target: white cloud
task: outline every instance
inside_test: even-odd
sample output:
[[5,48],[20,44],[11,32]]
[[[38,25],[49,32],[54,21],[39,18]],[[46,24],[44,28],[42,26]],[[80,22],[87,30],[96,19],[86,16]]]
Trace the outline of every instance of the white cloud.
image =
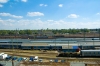
[[23,2],[27,2],[27,0],[20,0]]
[[45,4],[40,4],[40,6],[45,6],[45,7],[49,5]]
[[2,3],[1,5],[0,3],[0,7],[3,7]]
[[27,16],[44,16],[44,14],[40,12],[29,12],[28,11]]
[[78,18],[80,16],[75,14],[71,14],[67,16],[69,17],[67,18]]
[[49,6],[45,4],[44,6],[47,7],[45,6]]
[[0,13],[0,16],[7,16],[15,18],[23,18],[23,16],[19,16],[13,15],[9,13]]
[[40,4],[40,6],[43,6],[45,4]]
[[[16,20],[9,19],[5,20],[0,19],[0,27],[2,25],[1,29],[10,29],[8,28],[13,26],[13,24]],[[6,26],[7,26],[7,27],[6,28]]]
[[1,28],[0,29],[14,29],[18,28],[23,29],[43,29],[41,28],[46,29],[46,28],[55,29],[63,29],[76,28],[76,29],[79,28],[89,28],[87,29],[94,28],[99,28],[100,26],[100,22],[99,21],[95,22],[77,22],[79,23],[75,22],[69,22],[62,20],[56,20],[58,21],[53,20],[49,20],[43,21],[40,19],[29,20],[27,19],[18,19],[20,20],[8,19],[6,20],[0,19],[0,26]]
[[0,0],[0,3],[7,3],[9,1],[7,0]]
[[62,7],[63,7],[63,4],[60,4],[57,6]]
[[87,17],[81,19],[85,20],[89,20],[89,18]]
[[53,22],[55,20],[46,20],[49,22]]
[[100,15],[100,13],[95,14],[98,15]]

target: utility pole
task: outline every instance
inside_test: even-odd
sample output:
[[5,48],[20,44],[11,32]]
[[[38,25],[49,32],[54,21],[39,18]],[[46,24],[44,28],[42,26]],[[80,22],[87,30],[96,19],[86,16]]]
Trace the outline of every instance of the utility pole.
[[68,54],[69,52],[69,39],[68,41]]
[[[13,55],[13,51],[12,54],[12,66],[14,66]],[[12,52],[14,48],[13,47],[13,39],[11,39],[12,47]]]
[[14,62],[12,58],[12,66],[14,66]]
[[85,34],[86,36],[85,30],[84,28],[83,32],[84,31],[83,35],[84,33],[84,42],[85,40],[85,36],[86,38]]
[[[70,55],[69,52],[70,54],[69,49],[69,39],[68,40],[68,55],[69,53],[68,57]],[[70,34],[69,32],[69,37],[70,39]]]
[[100,27],[99,29],[99,41],[100,39]]
[[95,33],[94,31],[94,35],[93,38],[94,36],[93,41],[93,46],[94,48],[94,43],[95,37]]
[[56,36],[55,38],[55,51],[56,49]]

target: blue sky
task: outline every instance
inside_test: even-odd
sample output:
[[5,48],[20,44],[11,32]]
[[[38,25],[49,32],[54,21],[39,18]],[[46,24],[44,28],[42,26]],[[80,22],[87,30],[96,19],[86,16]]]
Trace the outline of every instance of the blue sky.
[[87,29],[96,28],[100,28],[100,0],[0,0],[0,29],[10,30],[15,29],[48,29],[46,28],[53,29],[66,29],[73,28],[71,29],[76,28],[74,29],[81,28],[89,28]]

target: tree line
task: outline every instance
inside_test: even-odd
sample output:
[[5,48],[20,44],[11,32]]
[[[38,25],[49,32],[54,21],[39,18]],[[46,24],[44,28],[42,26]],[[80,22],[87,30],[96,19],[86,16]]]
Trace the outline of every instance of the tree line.
[[[85,32],[86,33],[93,31],[92,29],[50,29],[46,28],[48,29],[35,30],[25,29],[27,30],[0,30],[0,35],[3,35],[1,36],[6,35],[27,35],[38,34],[40,32],[44,33],[47,32],[52,32],[54,34],[63,34],[68,33],[72,34],[83,33]],[[99,31],[96,29],[95,29],[95,30]]]

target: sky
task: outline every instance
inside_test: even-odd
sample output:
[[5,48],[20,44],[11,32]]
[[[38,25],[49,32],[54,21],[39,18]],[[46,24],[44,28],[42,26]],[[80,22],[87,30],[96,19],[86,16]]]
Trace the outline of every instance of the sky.
[[30,30],[37,29],[67,29],[71,28],[71,29],[75,28],[73,29],[79,29],[86,28],[91,29],[100,28],[100,0],[0,0],[0,30],[9,30],[22,29],[20,30],[27,29],[32,29]]

